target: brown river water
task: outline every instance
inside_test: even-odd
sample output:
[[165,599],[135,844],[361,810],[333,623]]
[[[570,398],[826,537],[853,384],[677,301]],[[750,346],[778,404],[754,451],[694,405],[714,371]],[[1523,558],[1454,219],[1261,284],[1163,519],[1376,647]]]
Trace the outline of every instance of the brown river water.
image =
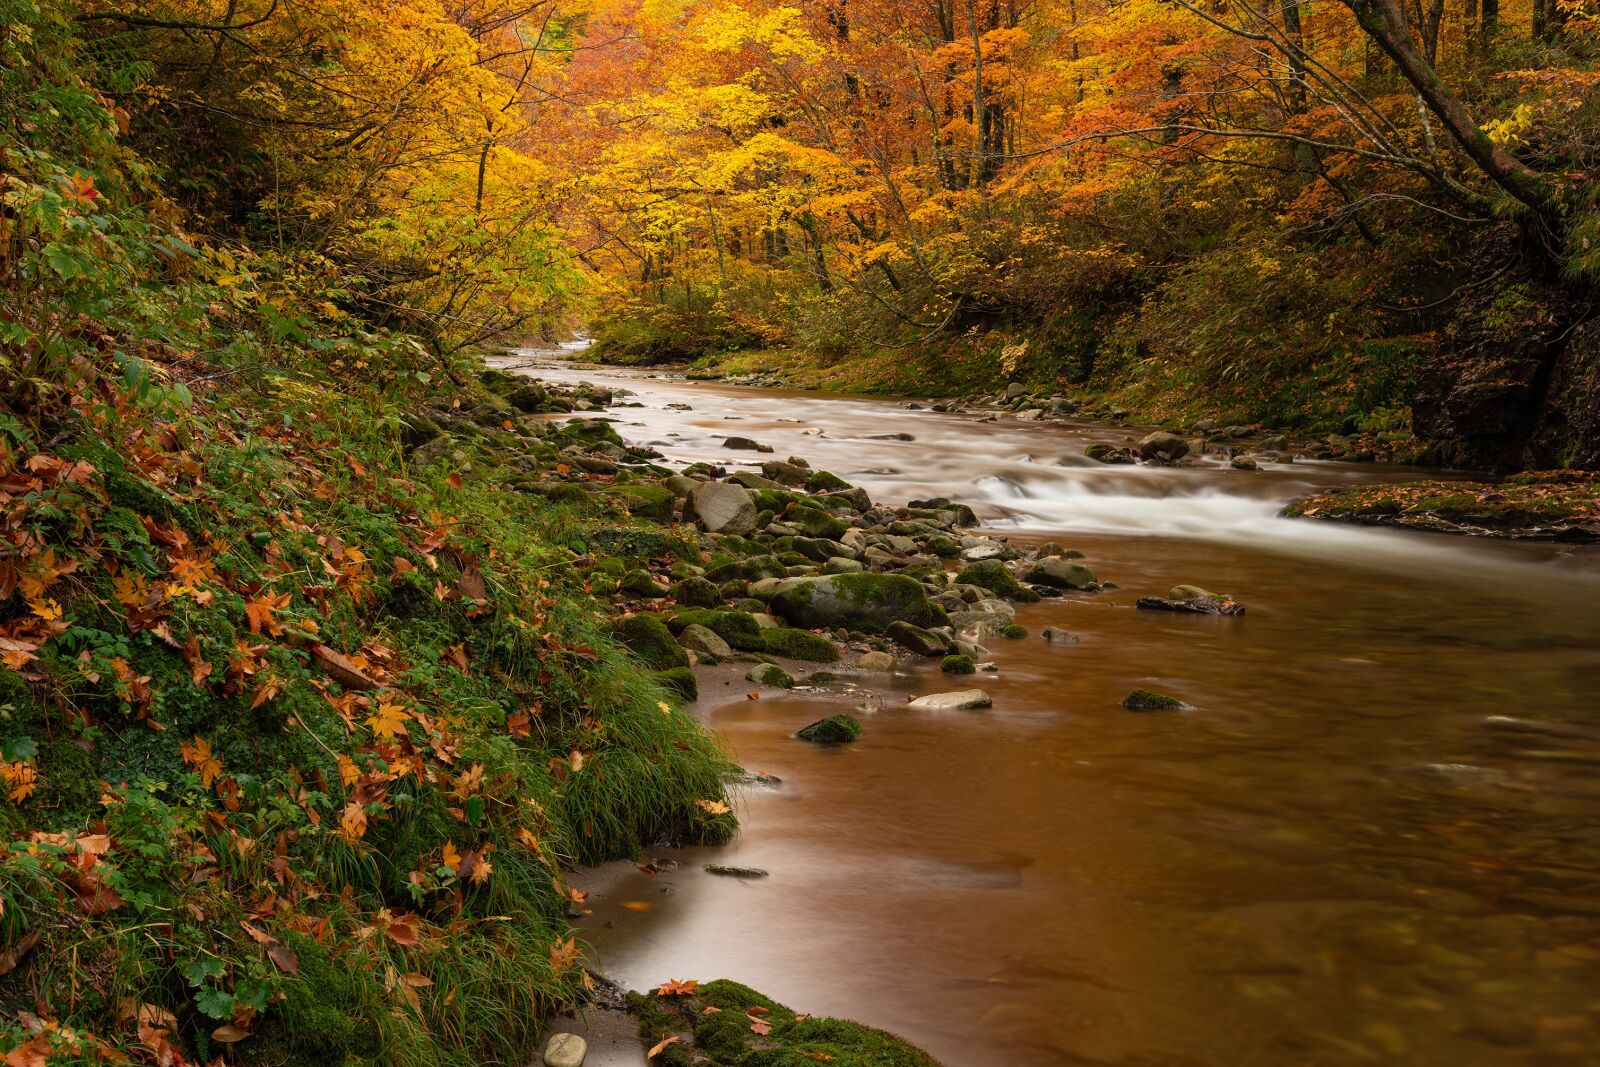
[[[587,934],[604,970],[635,989],[673,978],[738,978],[802,1011],[850,1017],[906,1036],[952,1067],[1115,1065],[1122,1067],[1276,1067],[1331,1064],[1600,1065],[1600,550],[1543,544],[1500,544],[1276,518],[1283,502],[1312,488],[1406,476],[1393,468],[1305,462],[1265,469],[1104,467],[1081,460],[1083,445],[1132,433],[1089,422],[1036,424],[907,410],[899,402],[804,394],[541,364],[538,377],[625,387],[643,407],[610,409],[625,439],[653,444],[677,464],[705,458],[732,466],[764,458],[719,447],[725,434],[749,435],[864,486],[884,504],[941,494],[973,505],[991,533],[1076,547],[1116,590],[1019,607],[1029,639],[988,643],[999,672],[970,680],[994,696],[988,712],[915,712],[905,697],[969,686],[919,662],[895,677],[842,675],[825,689],[748,698],[739,672],[703,675],[699,712],[745,766],[782,780],[741,794],[742,836],[730,847],[651,850],[681,866],[650,875],[627,863],[591,871]],[[1182,581],[1233,594],[1249,609],[1240,619],[1137,613],[1132,601]],[[835,749],[791,738],[808,721],[865,703],[863,739]],[[1124,712],[1119,699],[1141,685],[1181,697],[1194,710],[1160,715]],[[770,877],[746,881],[704,873],[707,862],[763,867]],[[1048,645],[1036,635],[1048,624],[1079,634],[1079,645]],[[1493,716],[1543,723],[1536,734]]]

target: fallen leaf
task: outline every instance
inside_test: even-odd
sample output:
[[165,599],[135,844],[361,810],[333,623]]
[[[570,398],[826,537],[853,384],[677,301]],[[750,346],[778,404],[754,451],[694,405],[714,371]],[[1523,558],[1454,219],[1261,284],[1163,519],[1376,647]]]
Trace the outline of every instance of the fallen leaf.
[[647,1059],[654,1059],[660,1052],[674,1044],[681,1043],[681,1038],[677,1035],[669,1035],[650,1048],[647,1053]]

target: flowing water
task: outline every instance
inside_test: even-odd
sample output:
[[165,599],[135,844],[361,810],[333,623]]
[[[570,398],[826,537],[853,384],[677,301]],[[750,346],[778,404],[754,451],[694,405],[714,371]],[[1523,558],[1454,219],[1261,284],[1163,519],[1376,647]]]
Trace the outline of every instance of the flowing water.
[[[994,696],[990,712],[908,711],[905,697],[964,686],[919,663],[898,676],[844,678],[821,691],[747,697],[738,673],[704,678],[700,711],[745,766],[782,778],[741,797],[742,837],[729,847],[653,851],[682,865],[653,875],[625,863],[591,873],[589,935],[607,971],[637,989],[672,978],[736,977],[803,1011],[852,1017],[907,1036],[951,1066],[1108,1064],[1136,1067],[1273,1067],[1333,1064],[1598,1064],[1600,1052],[1600,551],[1550,545],[1497,544],[1277,518],[1282,503],[1311,488],[1405,476],[1392,468],[1302,462],[1268,469],[1103,467],[1081,459],[1087,441],[1122,443],[1128,432],[1096,424],[993,422],[867,400],[542,365],[539,376],[624,387],[642,407],[611,409],[625,438],[654,445],[676,463],[707,459],[732,466],[765,458],[721,448],[721,436],[748,435],[866,487],[882,503],[940,494],[972,504],[994,533],[1076,547],[1117,590],[1019,607],[1028,640],[989,642],[1000,672],[975,681]],[[1136,613],[1133,600],[1182,581],[1233,594],[1249,609],[1240,619]],[[831,750],[792,740],[800,725],[861,703],[876,693],[861,742]],[[1182,697],[1193,711],[1140,715],[1121,710],[1119,699],[1141,685]],[[764,867],[771,876],[747,881],[704,873],[706,862]],[[1078,633],[1078,645],[1048,645],[1036,635],[1050,624]]]

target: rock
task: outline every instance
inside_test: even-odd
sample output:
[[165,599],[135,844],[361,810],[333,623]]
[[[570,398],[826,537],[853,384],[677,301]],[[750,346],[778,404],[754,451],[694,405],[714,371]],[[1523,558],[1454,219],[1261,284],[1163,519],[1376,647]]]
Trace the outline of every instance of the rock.
[[1179,710],[1188,706],[1172,697],[1145,689],[1136,689],[1123,699],[1122,706],[1131,711],[1150,711]]
[[1013,640],[1025,639],[1028,635],[1027,629],[1019,624],[1011,623],[1002,627],[999,632],[1000,636],[1006,639]]
[[930,631],[903,621],[896,621],[888,626],[885,633],[889,639],[920,655],[930,657],[944,655],[948,650],[948,644],[945,639]]
[[714,864],[708,864],[703,868],[707,873],[720,876],[750,879],[756,879],[768,877],[770,872],[760,868]]
[[673,598],[683,607],[718,607],[723,599],[717,585],[702,577],[690,577],[674,585],[671,590]]
[[1106,443],[1095,443],[1088,446],[1084,449],[1085,457],[1100,463],[1118,465],[1134,463],[1136,458],[1132,452]]
[[1097,578],[1091,568],[1059,555],[1039,560],[1027,574],[1027,580],[1031,583],[1062,589],[1082,590],[1098,585]]
[[739,436],[732,436],[724,438],[723,447],[728,449],[754,451],[764,453],[771,453],[775,450],[770,446],[762,444],[752,439]]
[[919,710],[967,710],[988,708],[992,706],[992,698],[984,690],[968,690],[933,694],[918,698],[909,702],[908,707]]
[[848,715],[841,714],[813,722],[796,733],[795,737],[808,742],[829,744],[853,742],[862,734],[861,724],[854,718]]
[[1079,643],[1079,637],[1060,627],[1048,626],[1041,631],[1041,636],[1047,643],[1068,644],[1074,644]]
[[688,666],[688,659],[682,647],[677,644],[665,623],[655,614],[641,613],[624,617],[613,624],[613,631],[621,642],[632,651],[648,666],[657,670]]
[[1288,440],[1286,436],[1282,435],[1275,435],[1265,438],[1261,443],[1261,448],[1267,451],[1282,452],[1288,448]]
[[1183,458],[1190,450],[1188,442],[1178,435],[1161,431],[1157,431],[1150,434],[1140,441],[1138,445],[1139,453],[1144,459],[1171,462]]
[[703,531],[740,536],[747,536],[755,531],[758,512],[754,498],[750,492],[737,484],[726,482],[706,482],[698,484],[689,494],[684,504],[684,520],[695,522]]
[[1168,593],[1168,597],[1174,600],[1227,599],[1200,587],[1188,584],[1180,584],[1171,588]]
[[774,613],[801,627],[818,628],[842,625],[880,632],[892,622],[903,621],[918,625],[932,625],[943,615],[928,600],[922,585],[914,579],[903,575],[858,573],[828,575],[797,580],[772,598],[770,607]]
[[1255,471],[1259,470],[1259,465],[1255,459],[1243,456],[1236,456],[1230,462],[1230,467],[1235,470],[1246,471]]
[[734,651],[727,642],[708,627],[698,624],[692,624],[684,628],[678,639],[679,644],[686,649],[720,660],[730,657]]
[[782,520],[787,524],[799,528],[814,538],[838,541],[850,529],[848,524],[819,508],[807,506],[805,507],[795,506],[785,513]]
[[1012,382],[1007,385],[1004,396],[1004,400],[1009,403],[1027,394],[1028,390],[1026,386],[1019,382]]
[[587,1053],[587,1046],[583,1037],[570,1033],[558,1033],[551,1036],[545,1048],[543,1058],[545,1067],[582,1067]]
[[859,573],[865,570],[864,565],[859,561],[840,556],[836,556],[828,559],[824,562],[822,570],[824,575]]
[[1192,429],[1194,432],[1204,434],[1214,431],[1218,428],[1219,424],[1215,419],[1202,419],[1193,424]]
[[941,661],[940,670],[944,673],[962,675],[974,673],[976,667],[972,656],[967,654],[946,655]]
[[762,629],[761,636],[763,650],[772,655],[793,659],[824,663],[836,662],[839,658],[838,650],[828,639],[807,630],[778,627]]
[[883,672],[893,672],[897,666],[897,661],[891,653],[878,651],[870,651],[859,656],[856,661],[856,667],[864,671]]
[[794,687],[794,680],[790,675],[775,664],[763,663],[751,668],[745,675],[745,680],[761,685],[765,685],[777,688],[790,689]]
[[977,586],[1008,599],[1027,603],[1037,601],[1040,596],[1021,584],[1008,568],[1000,560],[990,559],[974,563],[962,569],[955,578],[958,582]]
[[1173,612],[1230,616],[1242,615],[1245,611],[1243,606],[1232,600],[1211,595],[1190,599],[1163,598],[1152,596],[1139,597],[1135,606],[1142,610],[1153,610]]
[[893,432],[888,433],[869,435],[865,438],[868,440],[899,441],[911,442],[915,440],[914,436],[908,433],[900,432]]

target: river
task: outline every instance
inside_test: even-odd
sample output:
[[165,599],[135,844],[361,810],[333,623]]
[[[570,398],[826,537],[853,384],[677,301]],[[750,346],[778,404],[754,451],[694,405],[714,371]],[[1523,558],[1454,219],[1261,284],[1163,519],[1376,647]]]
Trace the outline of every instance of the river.
[[[1090,422],[1029,423],[907,409],[901,402],[772,390],[540,362],[538,377],[627,388],[640,406],[608,409],[624,438],[657,446],[674,465],[705,459],[733,466],[765,458],[721,448],[721,436],[748,435],[863,486],[885,504],[941,494],[972,505],[993,533],[1075,547],[1116,590],[1019,606],[1029,639],[989,643],[1000,671],[978,678],[995,700],[988,712],[911,712],[904,698],[963,686],[920,664],[878,685],[861,742],[830,750],[792,740],[800,725],[863,703],[868,677],[751,701],[736,674],[703,685],[699,711],[744,765],[783,780],[741,795],[742,836],[731,846],[650,851],[681,866],[651,874],[625,863],[590,872],[587,934],[606,972],[641,990],[669,978],[739,978],[802,1011],[851,1017],[906,1036],[952,1067],[1101,1064],[1122,1067],[1259,1067],[1376,1063],[1481,1065],[1600,1064],[1600,551],[1559,545],[1494,543],[1277,518],[1286,500],[1319,487],[1404,476],[1394,468],[1302,462],[1263,469],[1108,467],[1082,460],[1083,445],[1133,433]],[[1135,612],[1132,601],[1183,581],[1235,595],[1249,611],[1238,619]],[[1117,703],[1136,686],[1174,694],[1194,707],[1180,714],[1132,714]],[[770,877],[744,881],[704,873],[706,862],[763,867]],[[1048,645],[1037,634],[1052,624],[1081,636],[1078,645]],[[1539,720],[1548,732],[1531,734],[1495,717]]]

